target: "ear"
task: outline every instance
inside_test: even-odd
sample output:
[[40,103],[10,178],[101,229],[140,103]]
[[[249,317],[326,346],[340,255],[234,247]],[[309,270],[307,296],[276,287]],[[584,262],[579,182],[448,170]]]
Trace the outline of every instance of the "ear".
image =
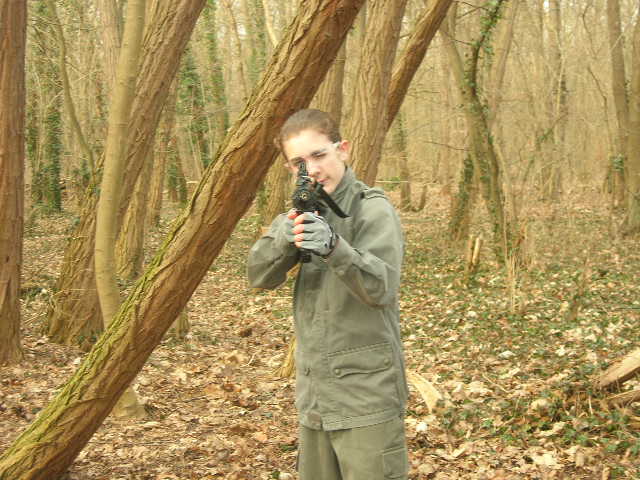
[[342,153],[344,155],[346,155],[346,159],[345,157],[344,160],[348,159],[349,154],[351,145],[349,141],[347,140],[342,140],[339,146],[338,147],[338,151]]

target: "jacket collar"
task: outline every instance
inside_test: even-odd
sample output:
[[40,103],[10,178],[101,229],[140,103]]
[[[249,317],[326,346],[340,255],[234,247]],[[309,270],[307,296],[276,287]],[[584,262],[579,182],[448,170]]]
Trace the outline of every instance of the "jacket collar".
[[349,188],[355,181],[355,174],[349,166],[345,165],[345,172],[341,180],[336,189],[331,195],[334,201],[339,202],[344,198],[346,192]]

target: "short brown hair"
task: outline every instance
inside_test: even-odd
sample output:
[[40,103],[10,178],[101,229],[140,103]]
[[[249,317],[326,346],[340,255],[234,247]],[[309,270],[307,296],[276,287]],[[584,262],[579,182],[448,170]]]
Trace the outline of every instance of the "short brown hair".
[[289,117],[285,122],[275,140],[276,145],[282,150],[282,146],[285,141],[305,130],[312,130],[326,135],[332,143],[339,142],[342,140],[337,123],[333,119],[329,114],[323,111],[315,109],[304,109],[296,112]]

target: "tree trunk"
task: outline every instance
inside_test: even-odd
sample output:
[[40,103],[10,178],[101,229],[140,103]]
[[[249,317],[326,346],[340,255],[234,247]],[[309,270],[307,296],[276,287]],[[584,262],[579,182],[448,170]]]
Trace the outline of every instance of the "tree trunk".
[[97,204],[97,196],[92,192],[97,188],[93,184],[88,187],[80,214],[80,221],[71,237],[66,249],[61,271],[56,284],[55,292],[51,300],[48,313],[47,334],[54,342],[70,345],[75,344],[84,350],[88,350],[102,331],[103,325],[95,283],[94,255],[93,257],[95,233],[95,216]]
[[0,268],[0,365],[15,363],[21,360],[22,354],[20,343],[20,276],[22,261],[22,251],[25,141],[24,129],[25,123],[25,62],[27,7],[27,0],[8,0],[0,3],[0,106],[0,187],[0,256],[2,260]]
[[237,58],[236,59],[240,84],[242,91],[242,103],[248,101],[250,80],[245,68],[244,63],[245,55],[243,51],[243,48],[239,33],[239,29],[235,14],[228,0],[222,0],[229,18],[230,27],[234,37],[235,46]]
[[172,140],[174,132],[177,92],[175,79],[174,81],[163,111],[159,127],[159,134],[155,143],[156,147],[154,154],[154,159],[155,167],[153,170],[150,189],[149,208],[150,213],[147,217],[148,226],[158,226],[160,221],[167,168],[172,151]]
[[258,186],[276,155],[272,140],[290,113],[308,105],[337,52],[363,0],[307,0],[300,8],[295,22],[288,30],[243,115],[229,133],[214,167],[207,170],[185,214],[175,223],[172,231],[108,328],[71,378],[52,401],[0,457],[0,479],[50,479],[63,474],[100,425],[121,393],[138,373],[173,321],[182,310],[242,216],[250,206]]
[[549,78],[551,85],[547,108],[547,120],[549,127],[546,133],[551,142],[541,143],[542,159],[541,173],[542,193],[545,199],[553,201],[558,199],[562,186],[562,176],[565,166],[565,141],[566,133],[568,92],[566,84],[565,61],[562,45],[562,39],[563,29],[562,25],[561,4],[560,0],[549,0],[549,13],[551,17],[551,26],[549,30],[550,73]]
[[448,228],[450,241],[459,242],[467,238],[469,233],[471,214],[476,200],[477,192],[473,158],[469,155],[464,158],[462,171],[456,195],[452,200],[451,214]]
[[344,95],[343,94],[343,88],[346,59],[346,41],[340,49],[336,58],[319,89],[311,104],[312,108],[316,108],[327,112],[336,123],[340,126],[341,120]]
[[627,165],[628,193],[628,203],[627,216],[625,222],[625,234],[636,234],[640,232],[640,19],[636,18],[636,22],[633,34],[633,55],[632,76],[630,88],[629,115],[629,132],[630,132],[628,149],[629,155]]
[[[133,102],[131,120],[127,128],[127,156],[121,188],[124,193],[119,201],[117,218],[122,221],[137,179],[153,144],[155,131],[171,84],[180,63],[180,59],[198,16],[206,0],[189,0],[171,1],[164,0],[154,2],[145,34],[142,62],[136,90],[147,94],[137,95]],[[94,257],[96,186],[88,188],[78,225],[67,248],[53,303],[48,314],[48,331],[54,340],[66,344],[91,342],[99,330],[103,320],[99,317],[98,297],[95,290]]]
[[[104,165],[96,219],[95,260],[96,284],[103,320],[106,326],[112,321],[120,305],[120,294],[117,278],[116,242],[118,235],[117,207],[121,194],[122,177],[126,155],[126,130],[130,122],[131,107],[135,92],[135,84],[141,55],[145,16],[146,0],[128,0],[124,30],[109,113]],[[144,417],[144,410],[132,388],[128,386],[113,411],[117,416],[136,417]]]
[[404,117],[400,111],[396,115],[393,130],[393,142],[397,158],[398,172],[398,176],[400,180],[400,209],[404,211],[409,211],[412,209],[411,186],[411,177],[408,166],[406,133],[404,125]]
[[122,21],[118,7],[117,0],[97,0],[97,4],[100,12],[100,16],[102,27],[100,31],[102,43],[103,44],[101,50],[104,56],[104,70],[106,81],[107,96],[111,95],[114,80],[115,80],[118,56],[120,50],[122,31]]
[[250,52],[247,68],[251,89],[258,82],[266,64],[268,51],[265,13],[263,6],[262,0],[242,0],[242,5],[246,22]]
[[607,0],[607,16],[608,36],[612,65],[612,87],[617,123],[617,134],[615,138],[615,152],[613,156],[613,161],[609,168],[613,177],[613,193],[616,203],[623,204],[626,196],[626,190],[624,170],[628,155],[629,121],[629,110],[627,88],[627,79],[625,71],[624,46],[624,39],[621,28],[619,0]]
[[204,12],[205,24],[207,28],[208,53],[212,64],[211,75],[214,115],[214,122],[215,140],[219,145],[224,138],[229,127],[229,111],[227,103],[227,97],[222,68],[222,63],[219,51],[217,36],[217,2],[209,0],[207,7]]
[[146,0],[129,0],[123,36],[123,45],[120,52],[109,113],[107,138],[105,148],[105,158],[96,221],[95,260],[96,283],[104,323],[108,325],[120,306],[120,294],[116,273],[117,263],[115,249],[118,232],[117,206],[121,195],[122,178],[127,151],[126,132],[130,119],[131,107],[135,92],[135,83],[138,73],[142,43]]
[[387,116],[388,95],[392,69],[398,43],[401,24],[407,0],[373,0],[368,4],[367,17],[367,27],[356,82],[353,107],[346,130],[346,136],[351,142],[351,161],[357,176],[368,185],[374,185],[388,123]]
[[[495,56],[491,70],[489,72],[489,87],[487,92],[489,109],[489,116],[488,121],[490,128],[494,128],[502,98],[504,80],[507,62],[511,48],[514,31],[514,26],[521,0],[511,0],[505,5],[503,15],[504,19],[499,26],[496,39]],[[503,135],[498,135],[501,139]]]
[[282,213],[286,207],[287,193],[287,181],[289,178],[289,172],[285,165],[284,158],[279,154],[278,159],[272,166],[267,176],[263,189],[260,193],[264,193],[264,204],[260,210],[260,220],[261,230],[257,233],[259,236],[263,234],[263,230],[268,227],[278,214]]
[[207,151],[210,152],[205,164],[211,161],[219,144],[221,143],[228,127],[228,110],[226,104],[226,89],[224,83],[222,68],[218,51],[218,34],[216,18],[216,2],[209,0],[203,11],[201,19],[196,26],[191,44],[197,71],[201,85],[206,126],[208,133],[206,137],[207,145]]
[[198,71],[193,49],[190,45],[184,54],[182,65],[178,77],[178,94],[180,110],[179,115],[185,122],[185,133],[184,140],[185,150],[193,161],[193,166],[191,179],[200,178],[202,170],[208,165],[210,157],[210,146],[206,138],[210,138],[208,116],[205,111],[205,103],[203,83]]
[[64,96],[66,110],[69,115],[72,129],[77,139],[83,153],[86,157],[91,173],[95,174],[95,162],[93,152],[82,129],[71,93],[71,87],[67,67],[66,41],[60,20],[59,20],[56,7],[54,0],[45,0],[48,9],[52,17],[53,22],[53,26],[58,44],[60,72],[62,83],[62,89]]
[[[495,141],[490,134],[486,107],[482,103],[479,96],[478,64],[480,51],[487,43],[499,17],[504,0],[499,0],[489,7],[483,20],[479,39],[473,42],[471,50],[468,55],[467,69],[465,70],[460,54],[450,35],[446,31],[443,37],[447,49],[456,81],[465,105],[465,116],[471,139],[471,156],[474,174],[478,176],[480,183],[480,190],[491,219],[496,255],[500,261],[505,261],[508,256],[515,252],[515,240],[512,235],[516,228],[507,220],[501,168],[494,145]],[[458,217],[464,220],[464,215],[457,210],[463,207],[462,197],[471,198],[471,192],[459,191],[457,209],[454,213],[452,223]],[[469,165],[465,165],[465,173],[462,177],[463,182],[468,176],[466,172]]]
[[149,194],[155,170],[164,172],[164,168],[154,165],[157,159],[151,153],[146,162],[142,173],[138,179],[131,202],[127,211],[120,231],[117,237],[116,251],[118,252],[117,263],[117,271],[120,278],[130,281],[136,280],[143,271],[145,234],[147,223],[147,210],[149,210]]
[[434,6],[430,9],[426,9],[415,27],[402,56],[398,58],[390,81],[386,119],[387,123],[385,131],[389,129],[405,97],[412,79],[422,62],[435,35],[446,16],[454,0],[437,0]]

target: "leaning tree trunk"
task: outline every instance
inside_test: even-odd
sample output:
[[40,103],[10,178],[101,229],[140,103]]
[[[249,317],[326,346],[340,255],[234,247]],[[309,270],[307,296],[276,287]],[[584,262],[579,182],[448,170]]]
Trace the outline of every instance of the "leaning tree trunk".
[[[118,207],[118,222],[122,220],[138,177],[154,141],[154,135],[170,86],[179,66],[180,59],[199,14],[206,0],[182,0],[176,1],[156,0],[151,10],[145,36],[140,77],[138,81],[137,92],[153,92],[153,95],[138,95],[133,103],[131,120],[127,129],[127,156],[125,172],[122,178],[122,194]],[[99,314],[99,307],[95,284],[94,260],[95,217],[97,200],[95,195],[96,185],[87,189],[79,222],[66,249],[61,273],[57,282],[54,300],[48,314],[48,333],[54,341],[66,344],[80,343],[83,347],[94,341],[97,333],[101,331],[102,320]]]
[[398,43],[401,24],[407,0],[373,0],[368,4],[367,17],[367,25],[356,82],[353,106],[346,130],[346,135],[351,141],[351,160],[357,176],[368,185],[373,185],[376,179],[378,167],[387,128],[387,100],[392,69]]
[[25,119],[25,56],[27,9],[26,0],[8,0],[0,3],[0,106],[0,189],[0,287],[0,365],[15,363],[22,358],[20,343],[20,274],[22,262],[22,250],[23,216],[25,137],[24,133]]
[[390,82],[389,87],[388,101],[386,119],[386,131],[389,129],[405,97],[412,79],[422,62],[435,35],[446,16],[454,0],[438,0],[432,8],[426,9],[414,28],[413,32],[402,54],[396,62]]
[[364,0],[308,0],[301,5],[297,16],[275,53],[271,64],[239,120],[229,133],[220,150],[220,159],[205,174],[184,214],[179,218],[146,272],[140,279],[108,328],[71,378],[52,401],[0,457],[0,480],[52,479],[64,473],[100,425],[122,392],[138,373],[177,315],[182,310],[242,216],[250,206],[258,186],[276,155],[272,139],[290,114],[308,104],[336,54]]

